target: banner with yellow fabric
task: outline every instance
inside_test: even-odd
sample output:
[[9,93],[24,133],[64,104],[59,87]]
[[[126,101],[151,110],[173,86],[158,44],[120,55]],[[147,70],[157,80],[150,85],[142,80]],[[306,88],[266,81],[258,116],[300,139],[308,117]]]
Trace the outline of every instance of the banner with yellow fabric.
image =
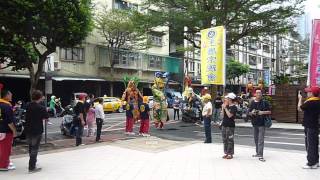
[[204,85],[212,84],[219,85],[225,85],[225,64],[226,38],[225,27],[221,26],[201,30],[201,83]]

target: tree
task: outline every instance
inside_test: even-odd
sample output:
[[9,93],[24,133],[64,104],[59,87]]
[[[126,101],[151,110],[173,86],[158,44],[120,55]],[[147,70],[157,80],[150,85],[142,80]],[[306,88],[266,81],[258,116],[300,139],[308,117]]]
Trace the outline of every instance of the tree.
[[238,85],[240,85],[240,76],[241,76],[249,72],[250,68],[249,65],[243,64],[233,59],[231,59],[227,61],[226,68],[226,79],[227,79],[231,82],[236,83],[236,77],[238,81]]
[[146,15],[150,19],[157,19],[156,23],[153,26],[165,25],[171,28],[173,32],[178,32],[184,31],[184,39],[192,43],[195,47],[200,48],[200,44],[195,36],[199,33],[201,29],[209,28],[213,26],[224,26],[227,31],[227,48],[228,48],[235,44],[239,44],[239,40],[248,36],[257,38],[261,36],[268,35],[281,34],[293,30],[295,25],[292,20],[295,17],[302,13],[302,2],[306,0],[207,0],[203,1],[195,0],[178,0],[174,1],[170,0],[146,0],[145,4],[146,8],[157,7],[158,11],[152,11]]
[[[113,50],[126,49],[144,49],[149,48],[150,42],[148,38],[148,34],[150,31],[150,29],[144,29],[145,25],[137,24],[143,21],[138,21],[135,19],[145,18],[139,12],[135,10],[125,9],[114,9],[110,10],[105,6],[103,6],[101,11],[96,14],[95,21],[95,26],[99,33],[105,38],[103,43],[107,46],[109,51],[108,55],[110,60],[114,59],[113,58]],[[112,68],[114,65],[114,61],[111,61],[111,66]]]
[[63,48],[76,46],[82,42],[91,30],[92,24],[92,16],[91,11],[92,7],[91,0],[80,0],[76,1],[72,0],[12,0],[10,1],[0,1],[0,8],[0,63],[6,64],[5,68],[12,67],[12,70],[17,71],[23,69],[28,69],[30,76],[30,93],[37,88],[40,77],[43,73],[44,64],[47,58],[51,53],[55,52],[57,47]]

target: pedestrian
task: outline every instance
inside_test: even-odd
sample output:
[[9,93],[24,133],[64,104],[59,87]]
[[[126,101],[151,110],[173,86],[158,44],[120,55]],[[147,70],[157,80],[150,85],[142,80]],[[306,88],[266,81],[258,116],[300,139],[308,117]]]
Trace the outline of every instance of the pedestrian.
[[103,108],[103,100],[104,102],[103,98],[98,98],[98,103],[95,108],[95,113],[97,129],[96,136],[96,142],[99,142],[100,140],[101,135],[101,131],[104,119],[105,119],[105,116]]
[[235,125],[235,121],[237,110],[237,108],[235,104],[236,99],[236,95],[233,93],[228,93],[225,97],[226,100],[222,106],[223,120],[221,125],[222,131],[222,137],[223,141],[224,153],[225,155],[222,157],[225,159],[233,159],[234,151],[234,135]]
[[213,117],[213,121],[214,125],[218,125],[220,124],[219,122],[221,121],[220,118],[221,111],[223,102],[222,99],[221,95],[222,94],[218,93],[216,98],[215,98],[213,103],[214,103]]
[[90,107],[87,113],[86,120],[88,132],[87,130],[87,137],[92,136],[94,134],[94,130],[93,125],[94,127],[94,122],[96,121],[95,112],[95,107],[94,109],[93,104],[90,103]]
[[205,135],[205,139],[204,143],[212,143],[211,129],[211,125],[212,109],[212,103],[210,102],[211,100],[211,95],[209,94],[207,94],[203,96],[204,106],[202,112],[203,119],[204,125]]
[[1,90],[0,109],[0,171],[4,171],[13,170],[15,169],[15,166],[11,163],[9,158],[11,153],[12,147],[13,138],[16,137],[17,133],[14,123],[14,119],[12,106],[10,102],[11,100],[12,102],[12,94],[9,90],[3,89]]
[[145,137],[149,137],[150,136],[149,134],[150,114],[150,109],[148,103],[148,98],[149,97],[145,96],[143,98],[143,103],[142,103],[139,105],[141,121],[140,124],[140,128],[139,135],[141,135]]
[[257,157],[260,161],[265,162],[265,160],[263,156],[264,145],[265,127],[265,120],[266,116],[271,114],[270,106],[268,102],[269,101],[263,100],[262,91],[260,90],[256,90],[255,93],[255,97],[252,101],[249,108],[249,116],[250,114],[252,120],[251,121],[253,126],[254,136],[254,140],[256,148],[256,154],[252,157]]
[[79,99],[75,107],[74,106],[74,111],[75,115],[73,119],[73,124],[75,128],[76,138],[76,146],[83,145],[82,142],[82,138],[85,122],[85,118],[86,116],[84,104],[86,96],[82,94],[82,95],[79,96]]
[[299,91],[298,100],[299,98],[298,105],[298,110],[300,111],[304,111],[303,123],[305,135],[305,143],[307,154],[307,160],[308,162],[302,167],[305,169],[315,169],[319,167],[319,147],[318,149],[319,143],[319,122],[318,122],[320,111],[320,101],[319,94],[320,96],[320,91],[318,87],[312,87],[310,88],[306,88],[305,90],[307,93],[307,99],[303,104],[302,101],[302,96],[300,92]]
[[27,140],[27,141],[29,148],[29,168],[28,166],[29,173],[37,172],[41,170],[42,169],[36,166],[36,165],[39,148],[43,132],[43,122],[44,120],[48,120],[49,116],[48,112],[47,112],[45,107],[40,104],[43,99],[44,99],[42,91],[36,90],[32,92],[32,102],[28,104],[27,108],[26,109],[26,120],[25,129]]
[[128,135],[134,135],[135,133],[133,131],[133,127],[134,123],[133,114],[134,107],[133,103],[134,103],[133,99],[129,99],[131,100],[128,103],[127,101],[126,108],[126,119],[125,134]]
[[176,118],[176,113],[177,115],[178,121],[180,119],[179,116],[180,112],[179,112],[181,104],[180,100],[179,100],[178,96],[175,96],[175,99],[173,103],[174,113],[174,121]]
[[51,111],[52,113],[53,111],[54,118],[57,118],[57,114],[55,106],[56,106],[56,100],[55,102],[56,98],[53,94],[51,97],[51,99],[49,103],[49,107]]

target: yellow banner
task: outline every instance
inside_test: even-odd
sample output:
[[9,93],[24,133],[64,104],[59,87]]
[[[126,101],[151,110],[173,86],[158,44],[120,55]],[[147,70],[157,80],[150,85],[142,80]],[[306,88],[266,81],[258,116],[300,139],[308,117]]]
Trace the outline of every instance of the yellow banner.
[[225,40],[226,42],[225,35],[225,28],[222,26],[217,26],[217,27],[201,30],[201,82],[203,85],[210,84],[221,85],[225,85]]

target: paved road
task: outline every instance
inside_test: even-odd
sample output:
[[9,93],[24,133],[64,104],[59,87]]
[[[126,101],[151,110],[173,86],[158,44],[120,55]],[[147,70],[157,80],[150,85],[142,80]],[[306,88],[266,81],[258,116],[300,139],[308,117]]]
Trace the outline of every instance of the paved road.
[[[186,141],[203,140],[204,136],[203,127],[190,123],[185,123],[180,121],[176,121],[170,120],[166,125],[164,130],[156,130],[151,123],[151,127],[150,131],[152,135],[162,138],[179,141]],[[283,149],[305,151],[304,142],[304,135],[303,130],[283,129],[268,129],[266,132],[265,146],[268,147]],[[125,121],[125,113],[114,113],[112,114],[106,114],[106,118],[105,123],[103,126],[103,134],[119,134],[123,133],[124,129]],[[252,128],[244,127],[236,127],[235,134],[235,143],[242,145],[254,146],[252,132]],[[61,122],[61,118],[51,119],[51,122],[54,124],[48,126],[48,140],[56,140],[66,138],[68,138],[60,134],[59,126]],[[221,143],[221,132],[219,128],[213,127],[212,131],[213,139],[213,143]],[[173,112],[170,108],[169,114],[171,119],[173,119]],[[135,124],[135,132],[139,132],[138,131],[139,124]]]

